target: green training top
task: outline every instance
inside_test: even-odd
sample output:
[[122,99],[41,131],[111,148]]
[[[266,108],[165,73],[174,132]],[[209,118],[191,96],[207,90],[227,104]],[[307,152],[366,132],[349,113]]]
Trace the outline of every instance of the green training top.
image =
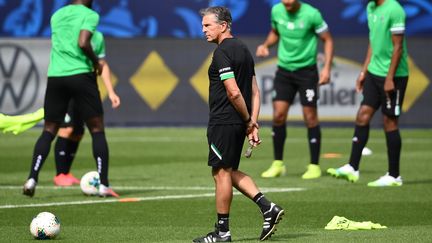
[[105,46],[104,37],[102,33],[98,31],[95,31],[92,36],[91,41],[92,48],[94,52],[98,58],[104,58],[106,54],[105,53]]
[[[368,71],[373,74],[379,76],[386,77],[390,66],[393,51],[392,34],[404,34],[405,30],[405,23],[406,15],[401,5],[395,0],[385,0],[382,5],[378,6],[373,1],[368,4],[367,8],[370,46],[372,50],[371,60],[368,66]],[[404,37],[403,44],[403,51],[401,59],[396,71],[395,76],[400,77],[408,76],[409,72],[408,70],[407,55],[406,41]]]
[[278,3],[272,8],[271,15],[271,24],[273,29],[279,34],[278,55],[278,65],[286,70],[293,71],[305,67],[316,64],[317,50],[317,39],[318,35],[328,30],[328,26],[317,9],[306,3],[301,3],[300,9],[294,13],[289,13],[286,9],[283,3]]
[[51,39],[52,45],[51,50],[50,63],[48,69],[48,76],[51,77],[68,76],[82,73],[91,72],[93,68],[92,62],[87,57],[78,45],[79,34],[81,30],[87,30],[93,33],[94,32],[99,21],[99,15],[94,11],[84,5],[72,4],[61,8],[51,17],[51,27],[52,35]]

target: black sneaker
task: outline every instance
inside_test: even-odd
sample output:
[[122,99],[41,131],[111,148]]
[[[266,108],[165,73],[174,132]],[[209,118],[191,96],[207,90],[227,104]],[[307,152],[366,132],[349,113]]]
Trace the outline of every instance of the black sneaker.
[[263,229],[260,238],[261,242],[262,241],[269,239],[271,236],[276,230],[276,226],[282,218],[284,214],[284,210],[280,207],[277,205],[271,202],[271,206],[269,210],[263,213],[264,222],[263,225]]
[[206,243],[213,242],[231,242],[231,236],[230,231],[226,232],[221,235],[218,229],[216,227],[215,231],[209,233],[205,236],[199,237],[193,240],[193,242],[202,242]]

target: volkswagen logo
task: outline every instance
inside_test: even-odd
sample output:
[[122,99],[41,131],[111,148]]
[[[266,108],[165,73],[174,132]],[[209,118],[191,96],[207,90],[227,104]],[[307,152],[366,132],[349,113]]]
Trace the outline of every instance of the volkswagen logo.
[[31,55],[27,50],[16,44],[6,43],[8,44],[0,44],[0,112],[10,115],[13,115],[25,113],[34,103],[37,97],[39,87],[40,83],[40,79],[36,65]]

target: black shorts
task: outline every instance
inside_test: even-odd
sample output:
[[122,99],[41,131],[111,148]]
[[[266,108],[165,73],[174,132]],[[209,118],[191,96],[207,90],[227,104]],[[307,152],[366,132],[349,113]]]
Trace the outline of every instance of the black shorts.
[[300,101],[303,106],[309,106],[316,107],[318,98],[318,83],[319,79],[317,67],[316,65],[310,66],[293,71],[289,71],[280,67],[279,66],[275,76],[274,82],[273,93],[273,101],[282,100],[292,104],[298,90],[300,97]]
[[80,135],[84,134],[84,122],[82,118],[81,114],[79,110],[75,104],[74,100],[72,99],[69,103],[67,112],[64,118],[64,119],[63,123],[59,126],[62,128],[71,127],[73,127],[73,134],[76,135]]
[[364,83],[363,90],[363,100],[361,105],[366,105],[371,107],[377,110],[381,106],[382,113],[388,116],[396,117],[400,116],[408,80],[408,77],[394,77],[395,85],[395,90],[388,95],[388,98],[384,91],[384,87],[385,77],[381,77],[367,72]]
[[244,142],[246,135],[246,130],[245,125],[241,124],[236,125],[212,125],[208,127],[207,132],[207,136],[209,147],[208,165],[214,168],[232,168],[233,170],[237,170],[239,166],[242,150]]
[[46,89],[44,105],[45,113],[45,120],[58,123],[62,123],[63,122],[68,109],[69,102],[73,99],[74,101],[74,105],[80,112],[81,116],[84,121],[94,117],[103,116],[103,110],[95,75],[94,72],[61,77],[48,77],[47,89]]

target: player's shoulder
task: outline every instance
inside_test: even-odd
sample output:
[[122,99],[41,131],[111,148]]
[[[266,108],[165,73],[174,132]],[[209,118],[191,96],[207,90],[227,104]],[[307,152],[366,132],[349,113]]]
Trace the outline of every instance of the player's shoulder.
[[389,8],[393,11],[404,12],[404,8],[402,6],[398,1],[394,0],[389,0],[388,4],[388,8]]
[[304,11],[305,10],[313,12],[319,12],[318,8],[315,7],[308,3],[306,3],[302,2],[301,5]]
[[219,46],[221,49],[222,50],[234,50],[240,48],[244,48],[245,46],[244,42],[243,42],[239,39],[234,37],[232,38],[228,38],[223,41]]
[[274,5],[273,6],[271,10],[272,15],[279,14],[284,14],[286,11],[285,7],[281,1],[280,3],[278,3]]
[[319,14],[320,14],[320,13],[319,9],[307,3],[302,2],[301,9],[302,13],[313,16]]
[[99,14],[97,12],[90,8],[83,6],[85,5],[80,5],[80,8],[78,8],[78,11],[82,12],[83,14],[88,16],[99,17]]
[[57,17],[61,18],[66,15],[73,14],[78,14],[83,16],[87,16],[92,15],[95,17],[99,17],[99,14],[93,10],[83,5],[71,4],[69,4],[57,10],[53,15],[53,17]]
[[[382,6],[385,10],[385,11],[389,12],[393,14],[404,14],[405,12],[403,6],[396,0],[387,0],[383,3],[385,4],[379,7],[381,8]],[[370,13],[377,9],[377,6],[375,2],[374,1],[370,1],[367,6],[366,9],[367,9],[367,13]]]
[[245,48],[245,44],[240,40],[236,38],[232,37],[234,38],[228,38],[223,40],[222,43],[219,44],[215,51],[214,50],[215,55],[220,55],[231,56],[231,53],[233,53],[240,50]]

